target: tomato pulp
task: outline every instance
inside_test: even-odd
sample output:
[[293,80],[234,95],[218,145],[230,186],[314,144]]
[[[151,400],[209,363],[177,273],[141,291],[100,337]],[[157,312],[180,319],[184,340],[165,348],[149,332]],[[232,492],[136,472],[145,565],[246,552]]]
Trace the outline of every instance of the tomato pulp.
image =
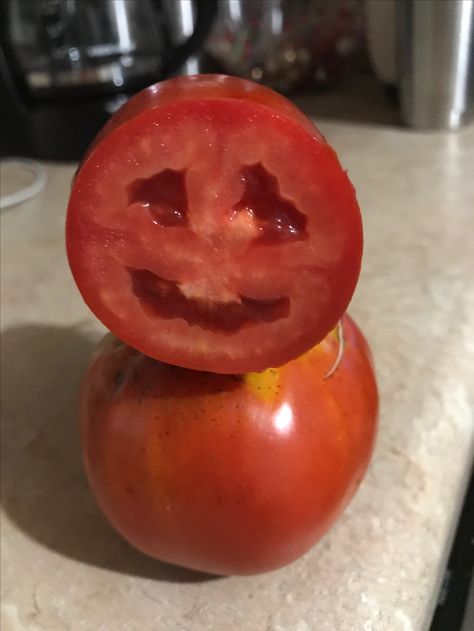
[[109,335],[101,344],[83,383],[81,402],[81,423],[84,459],[88,477],[99,504],[111,523],[131,544],[155,558],[203,571],[222,574],[251,574],[271,570],[290,562],[305,552],[325,533],[354,493],[365,472],[371,454],[376,428],[378,403],[377,390],[368,347],[357,326],[346,316],[343,321],[345,348],[341,363],[331,377],[325,378],[337,356],[338,340],[334,332],[309,352],[279,368],[241,375],[221,375],[188,370],[157,362]]
[[311,348],[333,328],[346,309],[357,283],[362,253],[362,230],[359,210],[352,185],[330,146],[307,118],[287,100],[269,89],[241,79],[217,75],[203,75],[168,80],[142,91],[115,114],[96,139],[81,166],[73,184],[67,217],[67,250],[72,273],[85,300],[97,317],[118,337],[148,356],[179,366],[222,373],[239,373],[279,366]]

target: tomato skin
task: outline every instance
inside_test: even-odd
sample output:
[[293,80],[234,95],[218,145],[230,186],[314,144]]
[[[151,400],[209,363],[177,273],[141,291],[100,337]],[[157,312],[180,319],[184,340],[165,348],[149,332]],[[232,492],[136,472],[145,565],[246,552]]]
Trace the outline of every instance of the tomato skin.
[[308,353],[280,368],[243,375],[218,375],[173,367],[148,358],[109,335],[101,342],[83,384],[81,399],[81,427],[84,461],[90,483],[101,509],[118,531],[134,546],[155,558],[203,571],[224,575],[261,573],[281,567],[303,554],[324,534],[353,495],[367,468],[375,437],[378,409],[377,389],[368,346],[354,322],[346,315],[343,321],[345,348],[342,360],[333,376],[325,378],[337,355],[338,341],[334,332]]
[[120,108],[109,120],[93,141],[89,149],[88,153],[115,129],[144,111],[157,107],[162,107],[180,101],[190,99],[203,99],[228,98],[248,100],[267,106],[288,117],[301,125],[320,141],[324,141],[324,137],[308,118],[295,106],[287,99],[271,89],[247,80],[227,75],[207,74],[172,78],[150,86],[142,90]]
[[[346,309],[353,294],[360,269],[362,250],[362,224],[354,190],[330,146],[313,126],[289,101],[268,89],[237,78],[207,75],[169,80],[141,92],[118,111],[99,136],[75,178],[68,209],[67,226],[67,252],[72,273],[86,303],[109,330],[136,349],[158,360],[193,369],[229,374],[260,370],[283,364],[314,346],[333,328]],[[155,180],[163,175],[178,184],[174,186]],[[262,229],[274,235],[263,242],[260,237]],[[229,313],[234,316],[235,325],[226,327]],[[157,214],[168,213],[163,224]],[[171,224],[180,215],[182,224]]]

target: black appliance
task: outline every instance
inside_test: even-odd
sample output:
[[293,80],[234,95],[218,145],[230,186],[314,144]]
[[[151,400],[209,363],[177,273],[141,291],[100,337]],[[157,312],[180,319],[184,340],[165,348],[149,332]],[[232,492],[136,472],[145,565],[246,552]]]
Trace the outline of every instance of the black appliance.
[[217,4],[215,0],[58,0],[1,0],[0,6],[1,155],[20,155],[45,159],[78,160],[102,125],[131,95],[143,88],[176,72],[200,50],[212,26]]

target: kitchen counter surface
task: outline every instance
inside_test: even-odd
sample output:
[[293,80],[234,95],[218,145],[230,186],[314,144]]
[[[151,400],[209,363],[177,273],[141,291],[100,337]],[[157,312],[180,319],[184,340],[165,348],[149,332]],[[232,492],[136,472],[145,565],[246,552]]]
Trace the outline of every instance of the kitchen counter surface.
[[[370,470],[357,495],[330,533],[302,559],[279,571],[255,577],[212,578],[149,560],[125,544],[107,525],[94,504],[81,468],[75,406],[78,383],[94,343],[103,331],[82,302],[67,268],[63,240],[65,207],[74,166],[47,165],[48,186],[32,200],[2,213],[2,416],[3,420],[2,497],[2,631],[422,631],[431,615],[473,448],[474,348],[474,182],[474,128],[456,134],[411,132],[381,121],[377,124],[322,119],[319,126],[338,152],[357,190],[364,218],[366,243],[363,272],[350,310],[365,332],[373,348],[381,395],[380,433]],[[11,169],[2,168],[3,189],[13,185]]]

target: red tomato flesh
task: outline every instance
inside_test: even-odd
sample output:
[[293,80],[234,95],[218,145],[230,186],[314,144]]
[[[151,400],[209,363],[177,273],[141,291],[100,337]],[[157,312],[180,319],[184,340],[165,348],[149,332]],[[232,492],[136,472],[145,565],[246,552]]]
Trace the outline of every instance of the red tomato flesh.
[[372,450],[377,423],[378,395],[369,350],[363,336],[350,318],[343,318],[345,349],[340,365],[330,378],[325,378],[337,357],[338,341],[334,331],[312,350],[280,368],[242,375],[219,375],[174,367],[149,358],[109,335],[100,345],[82,386],[81,423],[84,459],[88,477],[100,507],[117,530],[133,545],[157,559],[217,574],[251,574],[268,571],[287,564],[308,550],[329,528],[354,493],[365,472]]
[[68,210],[67,247],[71,269],[87,305],[111,331],[133,347],[154,358],[184,367],[221,373],[248,372],[278,366],[308,350],[333,328],[349,303],[358,278],[362,248],[361,219],[354,191],[333,150],[305,117],[289,101],[269,90],[240,79],[215,76],[173,79],[136,95],[105,127],[81,167],[74,182]]

